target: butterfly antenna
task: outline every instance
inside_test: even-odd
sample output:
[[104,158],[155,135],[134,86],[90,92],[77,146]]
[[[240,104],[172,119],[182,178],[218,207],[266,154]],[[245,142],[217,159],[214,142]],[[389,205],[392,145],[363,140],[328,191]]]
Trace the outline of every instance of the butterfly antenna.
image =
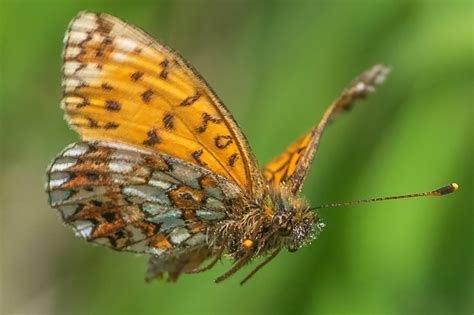
[[429,192],[392,196],[375,198],[359,200],[339,203],[334,203],[312,207],[311,210],[316,210],[324,208],[332,208],[339,207],[356,205],[364,203],[368,203],[384,201],[389,200],[404,199],[421,197],[440,196],[446,195],[456,191],[460,186],[456,183],[452,183],[448,185]]

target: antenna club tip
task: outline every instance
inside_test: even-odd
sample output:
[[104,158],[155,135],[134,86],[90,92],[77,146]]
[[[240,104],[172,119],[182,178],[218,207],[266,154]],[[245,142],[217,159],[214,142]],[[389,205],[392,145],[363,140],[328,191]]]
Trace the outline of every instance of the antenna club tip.
[[459,187],[460,186],[456,183],[452,183],[448,185],[440,188],[435,191],[435,195],[442,196],[440,195],[445,195],[456,191]]

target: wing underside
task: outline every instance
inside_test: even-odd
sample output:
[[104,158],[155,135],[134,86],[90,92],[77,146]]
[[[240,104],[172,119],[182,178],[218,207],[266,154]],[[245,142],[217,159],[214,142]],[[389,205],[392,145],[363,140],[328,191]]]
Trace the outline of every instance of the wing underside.
[[232,198],[239,198],[242,193],[238,187],[224,178],[191,164],[160,154],[153,154],[120,144],[95,142],[84,142],[70,145],[54,160],[48,171],[48,182],[47,187],[51,205],[59,211],[64,221],[74,229],[77,235],[92,243],[103,245],[116,250],[165,256],[180,252],[184,250],[206,246],[206,234],[212,226],[227,217],[228,204],[232,202]]
[[374,65],[359,76],[346,88],[338,99],[329,106],[320,122],[307,134],[297,140],[287,148],[287,150],[266,164],[263,169],[262,172],[266,180],[270,185],[275,186],[285,185],[295,194],[300,191],[308,172],[319,144],[321,137],[329,122],[333,120],[339,113],[351,109],[356,100],[366,97],[369,93],[374,91],[376,86],[382,83],[390,70],[382,65]]

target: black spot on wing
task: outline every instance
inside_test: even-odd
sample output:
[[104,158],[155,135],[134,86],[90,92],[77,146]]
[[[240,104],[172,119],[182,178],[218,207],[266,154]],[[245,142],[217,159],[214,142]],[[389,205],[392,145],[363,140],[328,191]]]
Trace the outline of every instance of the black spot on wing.
[[197,163],[201,166],[207,166],[207,164],[201,160],[201,155],[203,154],[203,150],[201,148],[200,150],[194,151],[192,154],[192,156]]
[[107,100],[105,106],[106,110],[114,112],[120,111],[122,106],[121,105],[121,104],[116,101],[112,100]]
[[157,133],[156,129],[151,129],[151,130],[147,132],[148,139],[147,137],[147,139],[143,141],[143,144],[148,146],[152,146],[160,143],[160,140]]

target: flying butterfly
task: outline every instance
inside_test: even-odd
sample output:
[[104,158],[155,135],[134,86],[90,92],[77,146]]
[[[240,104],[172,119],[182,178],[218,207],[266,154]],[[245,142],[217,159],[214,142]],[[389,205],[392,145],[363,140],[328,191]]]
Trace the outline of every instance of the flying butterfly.
[[196,70],[178,54],[143,31],[115,17],[101,13],[80,12],[71,22],[64,39],[63,96],[62,104],[67,122],[80,136],[82,141],[69,146],[54,159],[47,172],[47,189],[50,204],[59,211],[64,222],[73,228],[76,235],[90,242],[117,250],[151,255],[146,279],[164,278],[174,282],[182,273],[194,273],[210,270],[223,256],[234,260],[232,268],[215,280],[220,283],[257,257],[267,258],[240,282],[245,282],[283,249],[294,251],[311,242],[324,226],[316,211],[320,208],[391,199],[442,195],[455,191],[458,186],[454,183],[430,192],[311,207],[299,194],[325,128],[339,113],[349,110],[355,101],[365,97],[383,82],[389,71],[384,65],[375,65],[358,76],[326,111],[321,121],[307,134],[290,145],[287,150],[260,169],[244,135],[228,110]]

